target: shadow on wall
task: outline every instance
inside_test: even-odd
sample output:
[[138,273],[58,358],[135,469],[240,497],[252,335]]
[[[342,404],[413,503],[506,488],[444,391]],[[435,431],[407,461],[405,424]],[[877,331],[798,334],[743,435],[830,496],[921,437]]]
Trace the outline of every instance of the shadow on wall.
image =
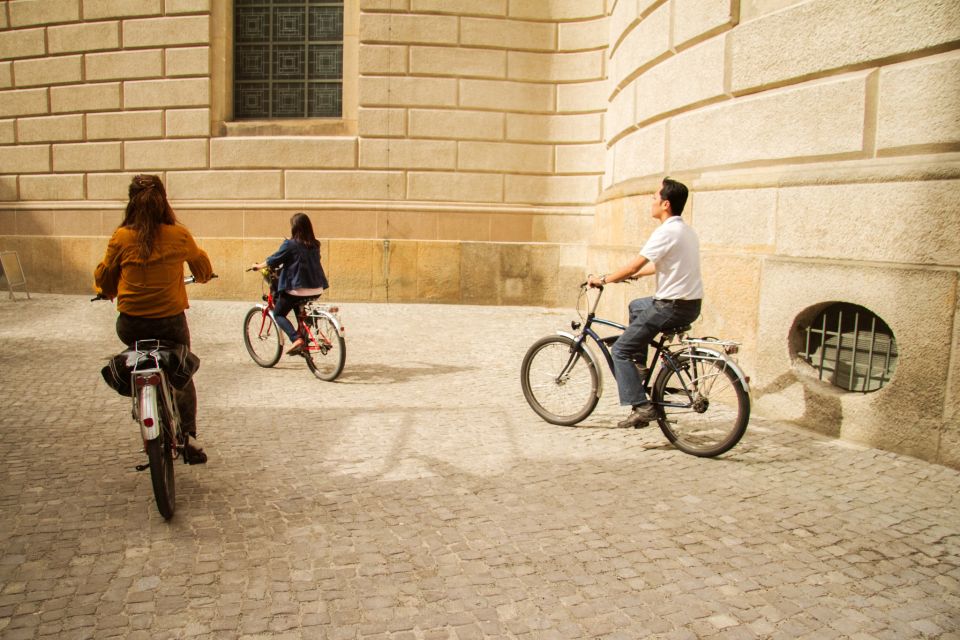
[[840,437],[843,420],[843,410],[839,396],[823,388],[814,389],[814,381],[808,379],[795,371],[787,371],[763,387],[755,387],[751,391],[754,398],[759,399],[768,395],[781,395],[795,385],[799,385],[803,392],[802,405],[802,415],[791,420],[796,423],[819,433],[833,437]]

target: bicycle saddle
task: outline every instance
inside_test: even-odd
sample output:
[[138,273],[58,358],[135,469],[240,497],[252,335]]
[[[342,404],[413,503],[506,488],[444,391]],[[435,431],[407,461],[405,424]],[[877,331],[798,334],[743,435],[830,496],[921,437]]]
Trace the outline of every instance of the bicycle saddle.
[[691,324],[687,324],[669,328],[663,329],[661,333],[665,336],[671,336],[675,335],[689,332],[692,326]]
[[321,297],[321,295],[317,295],[300,297],[296,305],[298,309],[302,307],[311,302],[315,301]]

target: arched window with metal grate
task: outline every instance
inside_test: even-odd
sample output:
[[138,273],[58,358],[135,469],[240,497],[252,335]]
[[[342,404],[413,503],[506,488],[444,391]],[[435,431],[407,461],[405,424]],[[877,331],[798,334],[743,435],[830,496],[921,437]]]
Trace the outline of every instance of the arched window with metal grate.
[[897,344],[891,328],[880,317],[862,306],[841,302],[829,303],[818,312],[813,313],[809,322],[799,322],[797,327],[801,344],[797,345],[797,356],[814,368],[819,378],[845,390],[865,393],[878,390],[890,381],[896,367],[898,357]]

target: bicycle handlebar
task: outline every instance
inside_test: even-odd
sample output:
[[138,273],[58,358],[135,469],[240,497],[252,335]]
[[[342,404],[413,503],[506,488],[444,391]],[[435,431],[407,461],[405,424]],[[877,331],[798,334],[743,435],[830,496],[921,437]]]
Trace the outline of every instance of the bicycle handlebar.
[[[621,282],[634,281],[639,279],[639,276],[633,275],[627,277],[617,283]],[[582,289],[588,287],[589,282],[584,280],[578,287]],[[601,289],[606,285],[601,285],[594,288]],[[618,284],[614,283],[610,282],[606,284]]]
[[[112,300],[112,298],[105,297],[102,293],[98,293],[96,296],[90,299],[90,302],[93,302],[103,300]],[[183,278],[184,284],[192,284],[196,283],[196,279],[194,275],[190,275]],[[218,278],[218,274],[213,273],[210,277],[210,280]]]
[[[194,275],[184,276],[184,284],[192,284],[196,283],[196,278]],[[219,277],[218,274],[212,273],[208,281]]]

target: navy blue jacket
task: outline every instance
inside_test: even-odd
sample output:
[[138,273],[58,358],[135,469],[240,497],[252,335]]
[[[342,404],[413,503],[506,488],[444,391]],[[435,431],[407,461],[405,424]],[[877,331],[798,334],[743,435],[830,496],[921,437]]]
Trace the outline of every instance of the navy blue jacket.
[[277,291],[287,291],[293,289],[316,288],[328,289],[329,285],[321,265],[319,247],[312,249],[292,239],[286,239],[281,245],[277,252],[266,259],[267,265],[274,269],[283,264],[283,269],[280,273],[277,287]]

